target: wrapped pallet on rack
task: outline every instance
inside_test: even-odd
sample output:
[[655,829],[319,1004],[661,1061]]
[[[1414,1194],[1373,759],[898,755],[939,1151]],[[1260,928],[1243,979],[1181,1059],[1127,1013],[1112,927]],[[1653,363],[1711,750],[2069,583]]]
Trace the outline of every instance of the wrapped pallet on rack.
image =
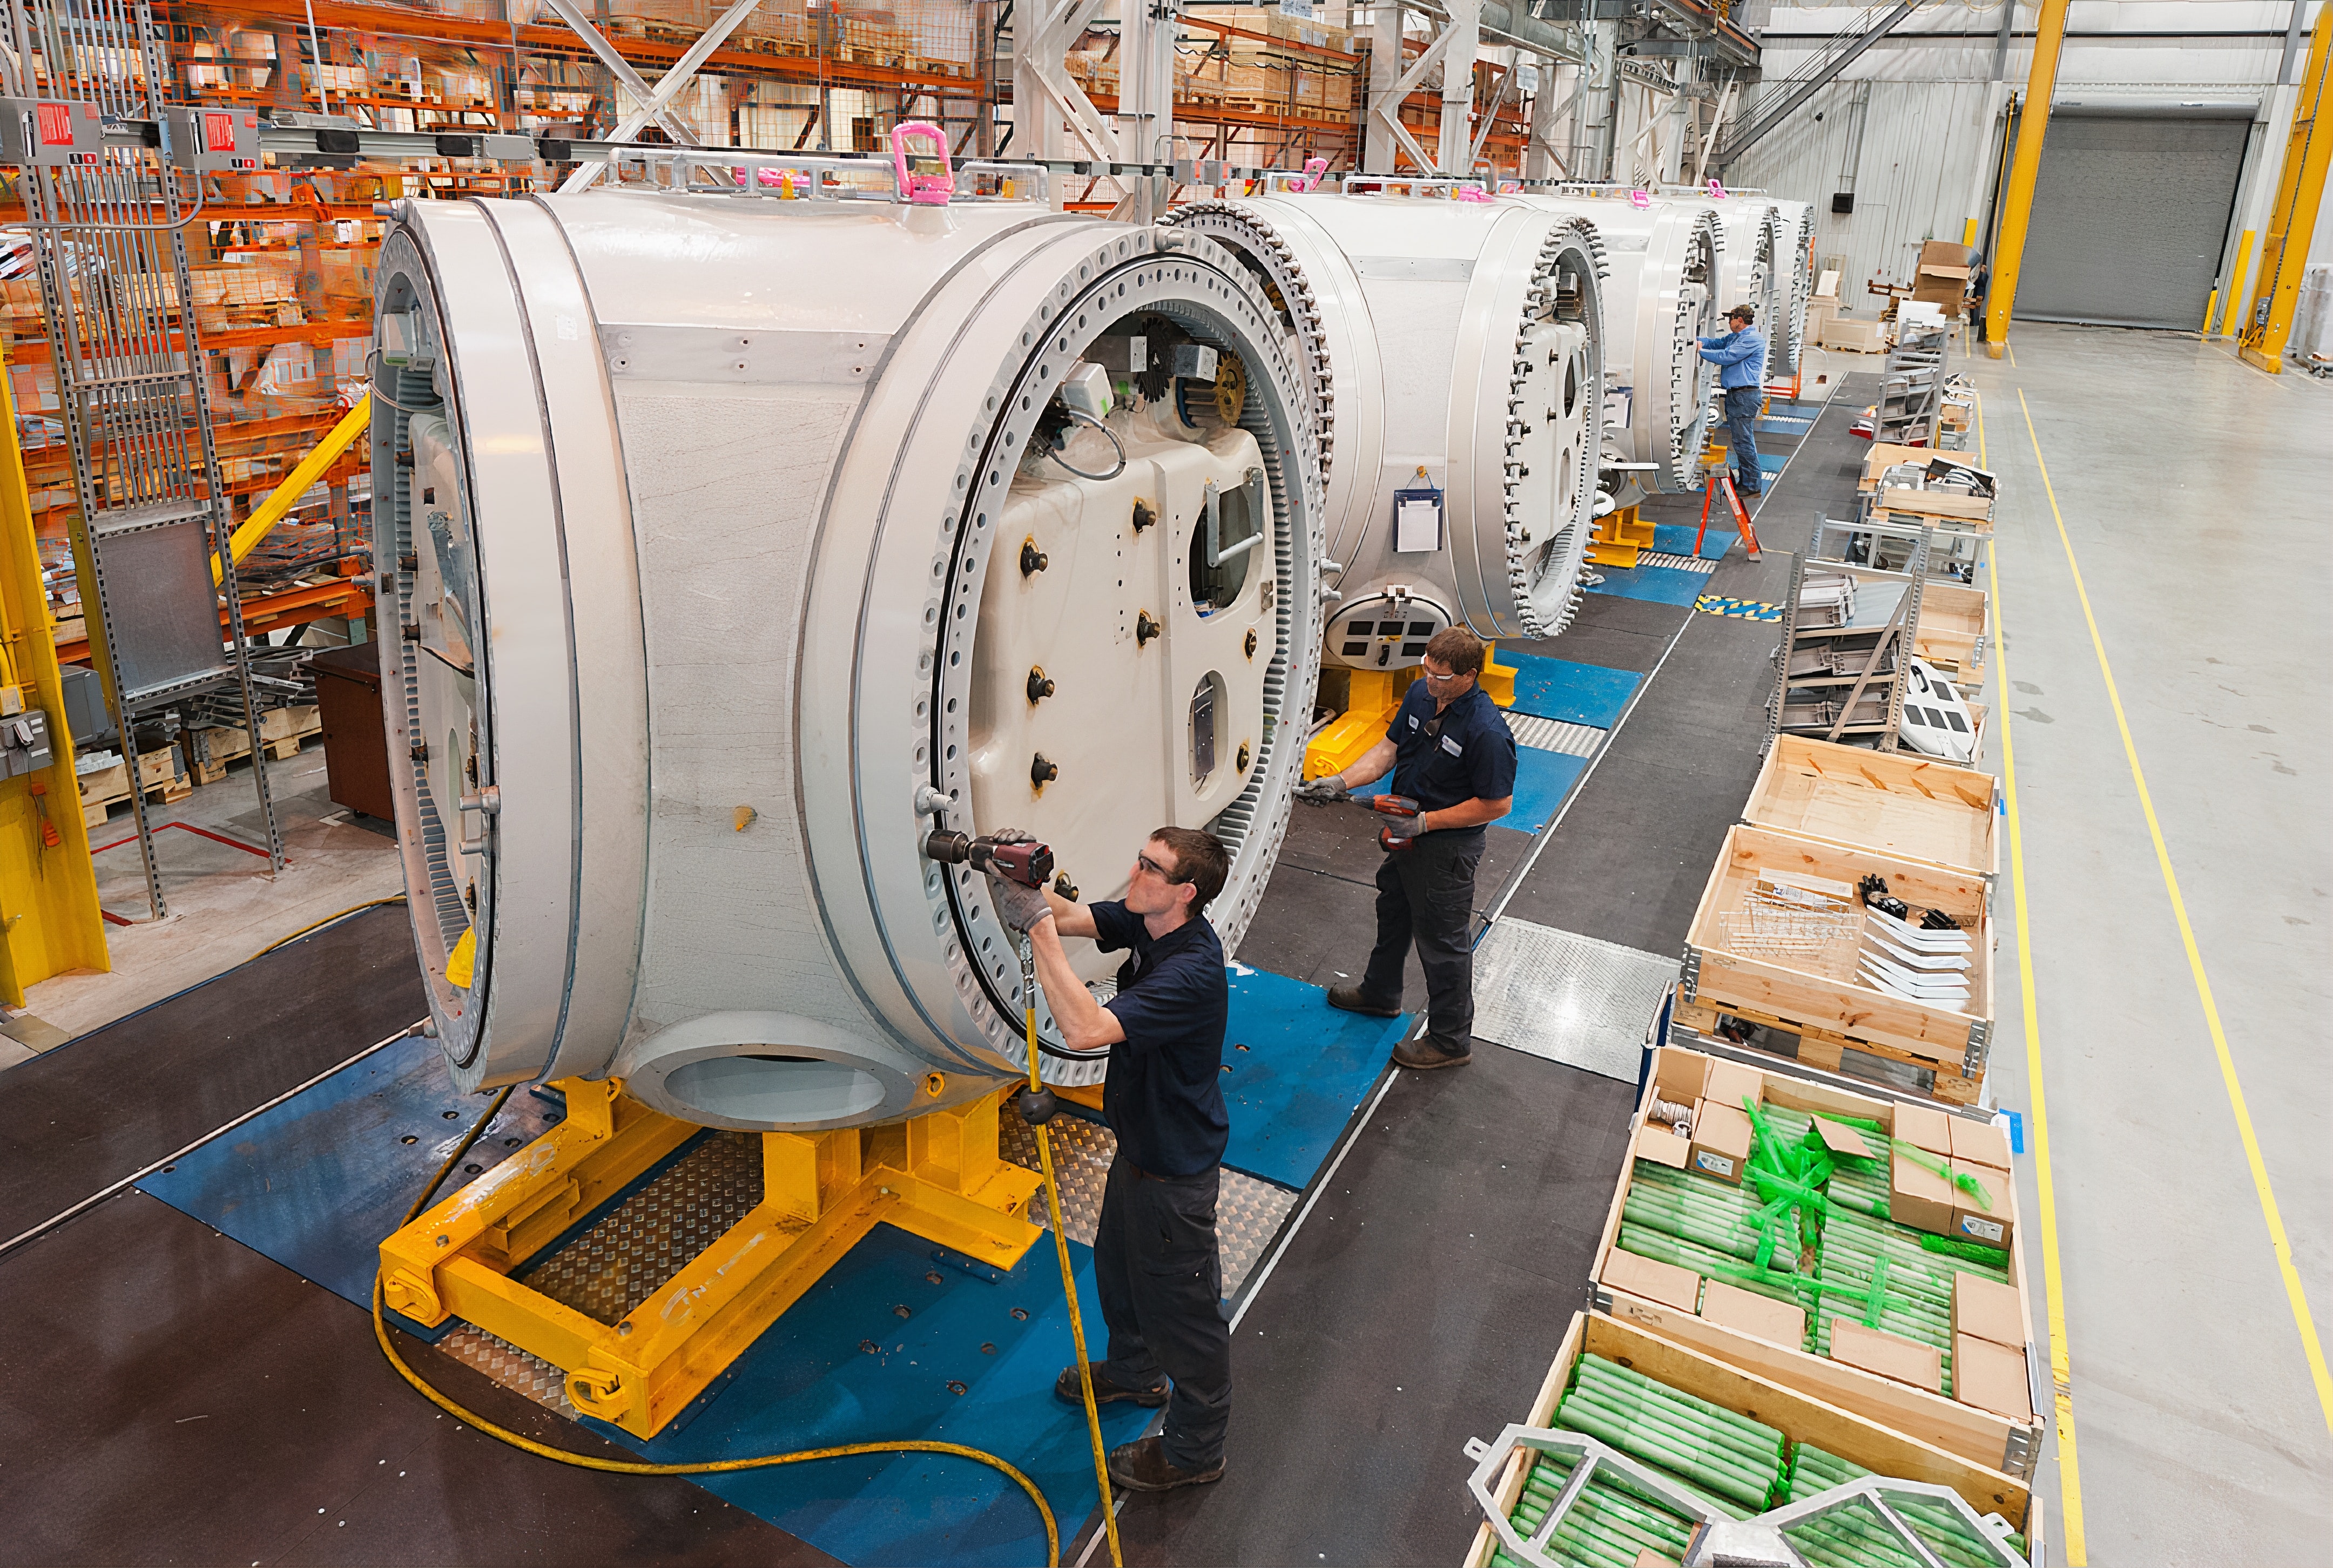
[[[1650,1568],[1695,1561],[1792,1561],[1834,1568],[1942,1563],[1955,1568],[2021,1568],[2040,1559],[2028,1485],[1655,1331],[1599,1312],[1575,1315],[1535,1399],[1494,1440],[1467,1445],[1477,1464],[1468,1486],[1483,1514],[1464,1568]],[[1721,1527],[1733,1554],[1764,1547],[1764,1555],[1695,1556]]]
[[[1592,1273],[1599,1309],[2009,1477],[2029,1479],[2040,1448],[2028,1302],[2008,1134],[1993,1122],[1894,1098],[1861,1095],[1704,1053],[1662,1046],[1631,1128],[1630,1163],[1614,1197]],[[1745,1154],[1725,1148],[1739,1123],[1750,1128]]]

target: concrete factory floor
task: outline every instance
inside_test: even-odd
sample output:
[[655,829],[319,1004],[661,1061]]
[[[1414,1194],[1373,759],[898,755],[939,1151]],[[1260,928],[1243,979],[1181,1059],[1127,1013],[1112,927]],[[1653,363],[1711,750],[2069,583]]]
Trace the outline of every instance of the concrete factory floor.
[[0,1037],[0,1069],[223,972],[277,940],[335,912],[403,892],[402,876],[389,825],[353,815],[327,798],[322,744],[312,740],[297,757],[265,762],[286,863],[281,875],[270,875],[249,762],[232,764],[226,777],[174,805],[148,808],[168,913],[151,920],[143,865],[129,807],[118,805],[108,822],[89,829],[101,905],[105,911],[111,971],[77,970],[59,975],[27,989],[29,1018],[10,1020],[11,1037]]
[[[2039,1343],[2056,1327],[2060,1425],[2035,1492],[2049,1498],[2050,1539],[2069,1563],[2301,1562],[2333,1536],[2333,1393],[2318,1344],[2333,1297],[2333,1188],[2323,1160],[2328,927],[2333,927],[2333,740],[2326,730],[2333,566],[2323,531],[2333,388],[2294,373],[2271,378],[2182,334],[2018,324],[2010,359],[1962,361],[1983,394],[1984,457],[2001,473],[1991,762],[2000,771],[2004,710],[2013,761],[2031,987],[2021,995],[2014,867],[2004,845],[1993,1071],[1999,1104],[2024,1115],[2027,1155],[2019,1164],[2026,1266],[2048,1281],[2063,1323],[2033,1324]],[[2055,1236],[2038,1180],[2054,1188]]]

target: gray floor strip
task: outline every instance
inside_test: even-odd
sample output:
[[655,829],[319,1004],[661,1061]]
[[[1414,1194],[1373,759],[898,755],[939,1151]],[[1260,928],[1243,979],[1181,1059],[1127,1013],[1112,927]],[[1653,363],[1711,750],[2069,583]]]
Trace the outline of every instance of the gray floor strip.
[[1678,961],[1509,917],[1494,923],[1475,951],[1475,1037],[1632,1084],[1637,1078],[1645,1038],[1666,990],[1677,979]]
[[1593,756],[1609,731],[1598,728],[1510,711],[1506,715],[1510,729],[1519,745],[1585,758]]

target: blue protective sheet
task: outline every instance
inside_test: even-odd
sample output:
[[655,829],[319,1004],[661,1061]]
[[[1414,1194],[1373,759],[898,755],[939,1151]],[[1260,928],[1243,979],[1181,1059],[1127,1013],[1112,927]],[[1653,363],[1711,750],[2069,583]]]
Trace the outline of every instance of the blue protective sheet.
[[1589,586],[1588,592],[1689,607],[1706,588],[1708,574],[1680,569],[1646,566],[1632,569],[1599,568],[1603,581]]
[[[948,1266],[934,1244],[883,1224],[859,1243],[734,1364],[728,1386],[691,1421],[648,1442],[617,1439],[658,1463],[715,1459],[888,1438],[950,1441],[993,1452],[1023,1470],[1048,1496],[1066,1544],[1099,1500],[1082,1409],[1054,1398],[1054,1379],[1074,1354],[1055,1248],[1050,1235],[1042,1238],[996,1283]],[[1036,1564],[1045,1560],[1042,1525],[1024,1493],[1001,1472],[962,1458],[912,1454],[831,1460],[698,1478],[712,1492],[857,1568],[901,1563]],[[1106,1344],[1088,1248],[1070,1245],[1090,1354],[1100,1360]],[[1119,1403],[1101,1410],[1106,1445],[1136,1439],[1155,1412]]]
[[1518,773],[1514,798],[1509,816],[1501,821],[1501,826],[1535,834],[1552,818],[1589,763],[1588,758],[1523,746],[1518,750]]
[[[1514,711],[1551,720],[1608,730],[1612,728],[1641,678],[1634,673],[1501,649],[1500,662],[1516,668]],[[1699,574],[1675,573],[1700,581]],[[1690,595],[1685,599],[1667,602],[1692,603]]]
[[[1323,1163],[1335,1142],[1385,1067],[1392,1048],[1407,1031],[1409,1018],[1378,1018],[1330,1009],[1321,988],[1234,964],[1223,1085],[1231,1121],[1231,1139],[1224,1164],[1292,1189],[1302,1190]],[[1356,932],[1354,942],[1366,945],[1370,933]],[[1366,956],[1365,946],[1356,945],[1355,961]]]
[[[144,1190],[369,1311],[379,1240],[396,1229],[428,1180],[486,1106],[486,1096],[457,1094],[435,1039],[401,1038],[137,1183]],[[564,1114],[560,1104],[521,1088],[437,1193],[440,1201],[484,1171],[540,1135]]]
[[[1655,549],[1662,553],[1689,557],[1695,555],[1695,540],[1700,526],[1696,524],[1656,524],[1655,528]],[[1721,559],[1740,537],[1735,531],[1716,526],[1716,519],[1713,518],[1712,524],[1702,541],[1699,554],[1703,559]]]

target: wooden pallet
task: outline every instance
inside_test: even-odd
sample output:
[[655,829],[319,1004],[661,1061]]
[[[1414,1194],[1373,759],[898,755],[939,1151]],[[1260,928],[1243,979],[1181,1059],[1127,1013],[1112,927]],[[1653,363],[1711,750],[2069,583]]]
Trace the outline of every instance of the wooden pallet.
[[[188,741],[195,781],[206,785],[223,780],[231,763],[250,757],[252,747],[248,731],[241,726],[208,726],[193,731]],[[286,761],[299,753],[306,738],[321,734],[320,712],[314,703],[266,710],[261,716],[262,743],[269,758]]]
[[1676,1025],[1713,1037],[1730,1037],[1719,1032],[1728,1020],[1739,1028],[1757,1027],[1795,1036],[1800,1042],[1796,1059],[1823,1071],[1843,1072],[1842,1052],[1850,1049],[1934,1074],[1931,1097],[1953,1105],[1975,1106],[1983,1087],[1983,1075],[1964,1076],[1961,1059],[1949,1061],[1733,1003],[1685,1000],[1680,987],[1670,1015]]
[[[139,755],[139,775],[149,801],[167,805],[179,802],[190,797],[195,782],[178,765],[178,751],[174,745]],[[109,768],[79,777],[80,797],[85,827],[99,827],[108,820],[112,807],[130,799],[126,763],[117,763]]]

